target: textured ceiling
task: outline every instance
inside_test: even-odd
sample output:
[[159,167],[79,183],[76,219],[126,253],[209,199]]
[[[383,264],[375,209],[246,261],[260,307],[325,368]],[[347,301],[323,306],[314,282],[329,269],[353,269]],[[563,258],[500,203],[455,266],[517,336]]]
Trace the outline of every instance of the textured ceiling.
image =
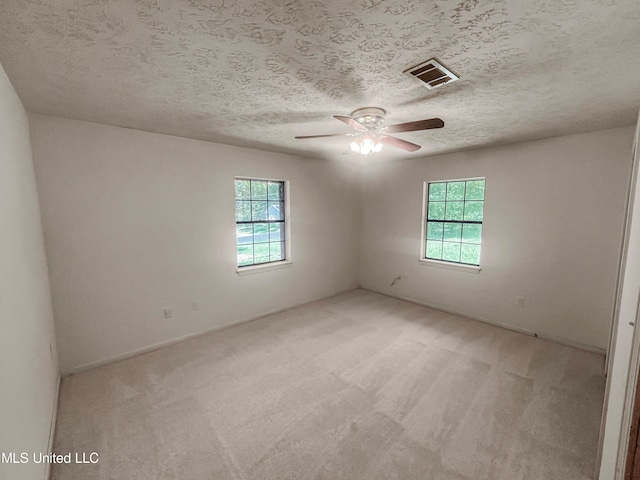
[[[506,0],[502,1],[346,0],[305,1],[283,0],[2,0],[0,8],[0,60],[28,111],[267,150],[321,157],[341,155],[349,142],[345,137],[295,141],[294,136],[351,131],[331,115],[348,115],[357,107],[378,106],[387,109],[387,124],[439,117],[446,121],[443,129],[396,134],[401,138],[424,146],[418,153],[407,153],[387,145],[378,157],[403,159],[470,148],[634,124],[640,104],[640,2],[636,0]],[[435,56],[461,77],[459,81],[431,91],[401,73],[407,68]]]

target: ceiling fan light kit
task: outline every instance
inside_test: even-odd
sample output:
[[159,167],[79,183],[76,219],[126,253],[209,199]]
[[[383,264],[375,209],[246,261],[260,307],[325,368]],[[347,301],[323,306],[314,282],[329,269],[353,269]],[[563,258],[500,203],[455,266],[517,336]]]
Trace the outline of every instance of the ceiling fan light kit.
[[354,110],[351,114],[351,118],[366,128],[350,143],[350,147],[353,152],[359,153],[365,155],[381,151],[383,146],[375,132],[384,124],[386,111],[377,107],[367,107]]
[[354,152],[366,155],[381,151],[383,145],[390,145],[411,152],[419,150],[421,146],[390,135],[388,134],[440,128],[444,127],[444,123],[440,118],[435,118],[399,124],[384,127],[386,111],[378,107],[365,107],[354,110],[350,116],[335,115],[334,117],[356,130],[356,133],[345,133],[303,136],[296,136],[295,139],[306,139],[339,136],[353,136],[357,137],[350,143],[350,148]]
[[353,152],[358,153],[365,155],[368,155],[372,153],[378,152],[382,150],[383,144],[375,137],[364,134],[350,143],[350,147]]

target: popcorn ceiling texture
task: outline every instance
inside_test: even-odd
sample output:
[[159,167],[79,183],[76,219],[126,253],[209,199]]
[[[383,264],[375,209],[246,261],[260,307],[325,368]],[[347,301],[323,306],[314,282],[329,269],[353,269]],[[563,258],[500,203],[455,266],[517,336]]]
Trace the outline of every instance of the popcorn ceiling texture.
[[[0,59],[28,111],[273,151],[328,157],[344,152],[347,139],[294,140],[293,136],[350,131],[330,116],[336,114],[347,115],[357,107],[378,106],[387,109],[389,124],[434,117],[445,119],[445,129],[398,134],[402,138],[423,145],[422,150],[412,154],[388,147],[379,155],[384,158],[407,158],[497,144],[634,124],[640,102],[640,63],[637,52],[640,41],[640,4],[635,0],[514,1],[330,0],[323,1],[259,0],[177,0],[169,2],[150,0],[4,1],[0,15]],[[435,55],[461,77],[460,81],[431,92],[400,72]]]

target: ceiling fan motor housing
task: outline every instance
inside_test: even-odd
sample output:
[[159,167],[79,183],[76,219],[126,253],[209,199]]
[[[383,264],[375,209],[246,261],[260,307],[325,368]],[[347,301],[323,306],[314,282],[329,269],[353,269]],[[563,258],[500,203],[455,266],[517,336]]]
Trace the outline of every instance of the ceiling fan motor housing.
[[379,128],[384,124],[386,111],[384,109],[377,107],[366,107],[354,110],[351,114],[352,118],[365,127],[370,130],[375,130]]

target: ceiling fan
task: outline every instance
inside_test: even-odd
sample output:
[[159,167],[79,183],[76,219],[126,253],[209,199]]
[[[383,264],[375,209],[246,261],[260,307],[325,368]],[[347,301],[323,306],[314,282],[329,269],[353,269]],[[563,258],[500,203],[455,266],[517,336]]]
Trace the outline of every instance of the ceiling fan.
[[390,145],[411,152],[419,150],[421,146],[390,135],[388,133],[397,133],[431,129],[444,127],[444,122],[439,118],[435,118],[384,126],[386,110],[376,107],[367,107],[354,110],[350,116],[335,115],[334,117],[355,129],[356,133],[343,133],[303,136],[296,136],[295,139],[306,139],[339,136],[352,136],[356,137],[350,144],[351,149],[355,152],[367,155],[381,150],[384,145]]

